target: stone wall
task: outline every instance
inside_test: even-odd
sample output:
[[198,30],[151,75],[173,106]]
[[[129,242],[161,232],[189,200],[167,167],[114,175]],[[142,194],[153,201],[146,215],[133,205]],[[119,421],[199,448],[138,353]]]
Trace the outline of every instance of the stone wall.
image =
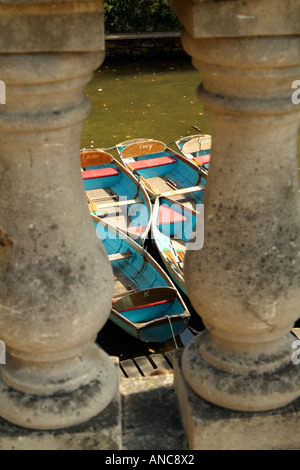
[[138,57],[142,58],[163,57],[177,56],[182,54],[186,56],[181,43],[179,30],[174,32],[150,33],[124,34],[120,35],[116,34],[109,34],[105,36],[106,56],[108,58],[127,58],[125,59]]

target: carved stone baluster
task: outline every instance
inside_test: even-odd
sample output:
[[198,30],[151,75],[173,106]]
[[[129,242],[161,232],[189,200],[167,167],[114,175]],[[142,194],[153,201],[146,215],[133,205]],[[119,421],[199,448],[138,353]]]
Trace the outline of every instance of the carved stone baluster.
[[0,416],[20,426],[37,429],[56,429],[83,422],[103,411],[117,394],[118,375],[114,363],[95,343],[95,338],[109,316],[113,287],[111,268],[104,249],[97,238],[88,210],[80,170],[80,141],[83,124],[91,106],[83,91],[96,68],[103,62],[104,54],[103,6],[99,1],[64,1],[57,3],[45,0],[40,2],[0,1],[0,77],[6,86],[6,104],[0,104],[0,336],[6,347],[6,364],[1,366],[0,393]]
[[[297,142],[300,108],[292,103],[292,82],[300,77],[299,57],[300,35],[293,18],[299,15],[299,3],[291,2],[283,15],[279,2],[251,2],[233,1],[212,2],[173,0],[173,8],[185,26],[182,38],[183,45],[203,79],[197,92],[210,121],[212,136],[212,157],[204,199],[205,213],[205,242],[201,251],[187,251],[184,271],[189,298],[205,324],[206,330],[191,341],[178,364],[175,377],[183,419],[192,448],[200,448],[213,438],[203,424],[201,412],[196,419],[197,408],[188,391],[192,389],[199,398],[198,412],[204,400],[218,406],[233,410],[257,412],[276,409],[296,400],[300,393],[300,368],[291,362],[294,337],[289,333],[299,316],[300,296],[300,221],[297,164]],[[220,435],[221,445],[245,445],[243,432],[248,425],[251,430],[249,413],[239,414],[224,412]],[[249,438],[250,446],[272,446],[272,437],[262,436],[266,431],[264,417],[260,431],[255,431]],[[284,429],[293,429],[293,442],[300,440],[299,431],[294,430],[290,414],[285,420],[281,417],[279,433],[278,418],[271,433],[274,438]],[[236,428],[235,444],[230,443],[229,429],[234,420],[226,421],[225,414],[228,419],[234,415]],[[210,448],[219,448],[217,439],[209,442]],[[211,414],[216,417],[216,407],[211,406]]]

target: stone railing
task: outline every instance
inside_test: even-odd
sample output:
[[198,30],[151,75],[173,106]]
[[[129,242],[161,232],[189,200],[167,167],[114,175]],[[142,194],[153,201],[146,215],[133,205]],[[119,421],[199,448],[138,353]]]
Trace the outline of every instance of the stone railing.
[[[300,13],[300,2],[290,2],[283,15],[280,1],[231,1],[173,0],[173,9],[185,27],[182,36],[183,46],[204,79],[198,89],[198,95],[205,107],[212,128],[212,157],[204,199],[205,213],[205,242],[202,251],[187,253],[184,271],[189,298],[205,324],[206,330],[192,341],[185,350],[175,376],[183,420],[192,448],[210,448],[219,445],[241,448],[246,439],[249,445],[274,445],[283,434],[296,435],[299,443],[299,432],[293,429],[294,419],[291,411],[283,416],[280,409],[270,432],[265,433],[270,424],[270,415],[262,415],[251,420],[248,413],[277,409],[295,400],[300,394],[300,369],[291,362],[293,337],[290,331],[299,316],[300,296],[300,223],[297,166],[297,142],[300,108],[292,103],[292,83],[300,74],[299,48],[300,44],[299,27],[294,20]],[[214,425],[205,422],[208,411],[203,412],[203,399],[226,410],[221,419],[215,406],[211,406],[211,416],[216,417]],[[246,412],[238,414],[228,415],[228,409]],[[193,401],[191,389],[200,398]],[[218,436],[216,440],[216,420],[219,425]]]
[[[299,1],[290,1],[286,7],[280,0],[231,1],[173,0],[173,9],[185,27],[182,36],[183,45],[204,79],[198,91],[211,123],[213,144],[212,157],[205,197],[205,243],[202,250],[186,257],[185,275],[189,297],[207,327],[182,353],[176,355],[175,382],[181,417],[191,449],[243,448],[246,438],[248,448],[284,448],[286,441],[291,448],[299,447],[300,371],[291,361],[292,352],[290,330],[299,316],[300,295],[299,240],[299,204],[296,155],[299,108],[291,102],[291,82],[300,78],[299,57]],[[121,448],[120,407],[118,377],[114,363],[93,341],[108,317],[112,295],[112,275],[107,256],[95,237],[86,207],[79,169],[80,136],[84,120],[90,107],[83,88],[104,58],[103,10],[101,1],[0,0],[0,78],[5,84],[5,99],[0,101],[0,166],[1,170],[0,231],[0,338],[6,348],[6,364],[1,366],[0,391],[0,416],[13,426],[41,430],[64,429],[60,439],[71,440],[72,430],[87,431],[91,439],[96,432],[102,449]],[[85,448],[83,438],[76,448]]]

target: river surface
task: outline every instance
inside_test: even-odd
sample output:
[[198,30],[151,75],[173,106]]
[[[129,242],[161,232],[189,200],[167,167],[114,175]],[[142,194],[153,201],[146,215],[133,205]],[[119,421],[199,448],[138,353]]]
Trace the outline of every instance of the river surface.
[[103,65],[100,70],[94,73],[94,78],[87,87],[86,92],[92,103],[91,112],[86,121],[82,137],[82,146],[89,147],[101,147],[108,148],[124,140],[140,137],[154,139],[169,143],[181,136],[198,133],[192,126],[196,125],[205,133],[209,133],[209,124],[202,106],[196,97],[196,88],[201,79],[199,72],[195,70],[189,62],[184,63],[180,68],[177,64],[152,62],[145,64],[132,63],[125,65]]
[[[95,71],[93,78],[86,88],[86,93],[91,102],[91,111],[86,120],[82,135],[81,147],[90,148],[105,148],[116,157],[117,153],[112,149],[117,143],[133,138],[152,138],[170,144],[181,136],[198,133],[194,126],[206,134],[210,133],[209,123],[204,111],[203,106],[196,97],[196,89],[201,81],[201,77],[198,71],[192,66],[188,57],[177,62],[167,61],[156,61],[120,63],[105,61],[99,70]],[[176,345],[172,339],[164,345],[143,343],[133,338],[108,321],[98,336],[98,343],[111,355],[118,356],[122,359],[175,349]],[[191,327],[198,332],[204,327],[196,313],[192,311]],[[190,336],[187,331],[182,343],[177,337],[177,347],[183,346]],[[300,133],[298,139],[298,166],[300,169]]]

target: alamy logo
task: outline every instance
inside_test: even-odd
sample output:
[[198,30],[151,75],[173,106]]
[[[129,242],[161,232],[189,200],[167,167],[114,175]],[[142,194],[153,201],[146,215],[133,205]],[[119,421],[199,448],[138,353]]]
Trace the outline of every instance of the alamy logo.
[[0,80],[0,104],[6,104],[6,86],[4,82],[5,81]]
[[291,347],[296,350],[292,355],[292,360],[293,364],[297,365],[300,364],[300,340],[294,340]]
[[0,340],[0,364],[6,364],[6,347],[4,342]]
[[297,90],[293,92],[292,95],[291,99],[293,104],[298,105],[296,104],[300,104],[300,80],[296,80],[292,82],[292,88],[295,89]]
[[[170,239],[177,240],[183,240],[186,244],[186,250],[201,250],[204,244],[204,204],[196,204],[196,210],[193,211],[175,203],[170,205],[164,204],[155,209],[155,214],[153,214],[153,224],[150,236],[157,240],[159,244],[163,249],[170,245]],[[137,228],[147,227],[149,216],[148,209],[146,205],[138,203],[128,207],[120,204],[118,209],[113,207],[103,208],[99,212],[95,205],[90,207],[91,211],[97,213],[101,212],[101,214],[94,218],[98,238],[103,241],[107,239],[113,240],[119,238],[126,238],[122,231],[118,232],[111,230],[103,224],[97,222],[97,217],[104,219],[109,214],[111,225],[119,227],[121,217],[126,226],[131,238],[136,239],[140,238],[140,232]],[[127,198],[120,197],[119,203],[126,202]]]

